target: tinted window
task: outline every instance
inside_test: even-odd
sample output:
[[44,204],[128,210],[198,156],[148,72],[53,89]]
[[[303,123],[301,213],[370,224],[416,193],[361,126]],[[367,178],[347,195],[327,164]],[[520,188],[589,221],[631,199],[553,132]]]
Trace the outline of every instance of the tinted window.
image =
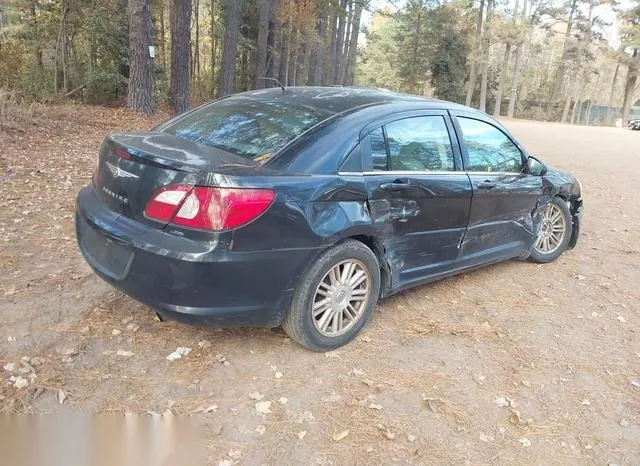
[[523,167],[522,154],[515,144],[499,129],[487,123],[477,120],[466,118],[458,117],[459,122],[468,153],[469,163],[467,170],[472,171],[497,172],[520,172]]
[[370,133],[369,138],[370,142],[373,166],[373,170],[388,170],[388,165],[387,152],[384,137],[383,129],[381,126]]
[[385,125],[386,132],[390,153],[391,170],[416,171],[447,171],[454,170],[454,164],[452,148],[444,118],[440,116],[426,116],[399,120]]
[[333,112],[275,99],[260,101],[237,96],[214,102],[184,116],[162,128],[163,132],[206,145],[219,148],[235,154],[257,160],[265,160],[309,128],[331,116]]

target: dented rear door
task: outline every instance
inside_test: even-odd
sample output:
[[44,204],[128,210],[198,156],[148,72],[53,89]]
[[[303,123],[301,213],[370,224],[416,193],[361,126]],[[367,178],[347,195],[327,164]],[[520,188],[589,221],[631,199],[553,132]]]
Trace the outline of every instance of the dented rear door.
[[456,140],[449,137],[452,130],[451,122],[446,112],[434,111],[424,111],[419,114],[399,115],[371,129],[363,140],[365,179],[372,221],[386,226],[383,240],[386,258],[391,268],[394,288],[406,286],[448,272],[453,268],[469,217],[472,191],[469,177],[462,169],[459,148]]

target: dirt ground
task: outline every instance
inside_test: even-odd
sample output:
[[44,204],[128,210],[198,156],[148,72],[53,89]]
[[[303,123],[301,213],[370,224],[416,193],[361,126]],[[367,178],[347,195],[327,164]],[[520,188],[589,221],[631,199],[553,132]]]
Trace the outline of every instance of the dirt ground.
[[[640,153],[640,133],[627,130],[515,121],[504,122],[530,151],[557,168],[573,171],[583,182],[585,211],[582,235],[577,247],[549,266],[513,261],[410,290],[379,304],[373,319],[355,343],[331,354],[314,354],[291,342],[280,329],[206,329],[156,321],[150,310],[106,285],[91,272],[76,248],[72,213],[75,193],[89,182],[99,145],[106,131],[150,128],[152,122],[115,109],[75,107],[38,107],[0,130],[0,366],[0,410],[5,413],[83,411],[113,412],[194,414],[206,420],[209,451],[213,464],[499,464],[640,464]],[[174,362],[166,358],[180,346],[193,351]]]

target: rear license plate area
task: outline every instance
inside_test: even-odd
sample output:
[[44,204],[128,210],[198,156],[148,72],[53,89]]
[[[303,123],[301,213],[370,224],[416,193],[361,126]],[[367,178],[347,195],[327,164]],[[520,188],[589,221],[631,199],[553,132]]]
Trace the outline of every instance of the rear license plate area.
[[98,231],[83,218],[80,218],[79,225],[80,247],[92,266],[104,274],[116,280],[122,280],[127,274],[134,255],[131,250]]

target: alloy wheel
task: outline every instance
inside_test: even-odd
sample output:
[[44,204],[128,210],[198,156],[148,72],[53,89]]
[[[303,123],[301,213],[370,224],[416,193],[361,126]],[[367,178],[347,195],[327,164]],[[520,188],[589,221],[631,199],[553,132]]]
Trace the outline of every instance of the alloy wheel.
[[566,221],[562,210],[554,204],[547,204],[542,214],[542,218],[539,232],[534,246],[535,250],[542,254],[548,255],[554,253],[561,245],[566,234]]
[[345,260],[333,266],[324,276],[317,287],[312,306],[312,315],[314,326],[319,333],[327,337],[334,337],[344,334],[358,322],[362,316],[370,298],[370,290],[371,280],[369,272],[362,262],[355,260]]

